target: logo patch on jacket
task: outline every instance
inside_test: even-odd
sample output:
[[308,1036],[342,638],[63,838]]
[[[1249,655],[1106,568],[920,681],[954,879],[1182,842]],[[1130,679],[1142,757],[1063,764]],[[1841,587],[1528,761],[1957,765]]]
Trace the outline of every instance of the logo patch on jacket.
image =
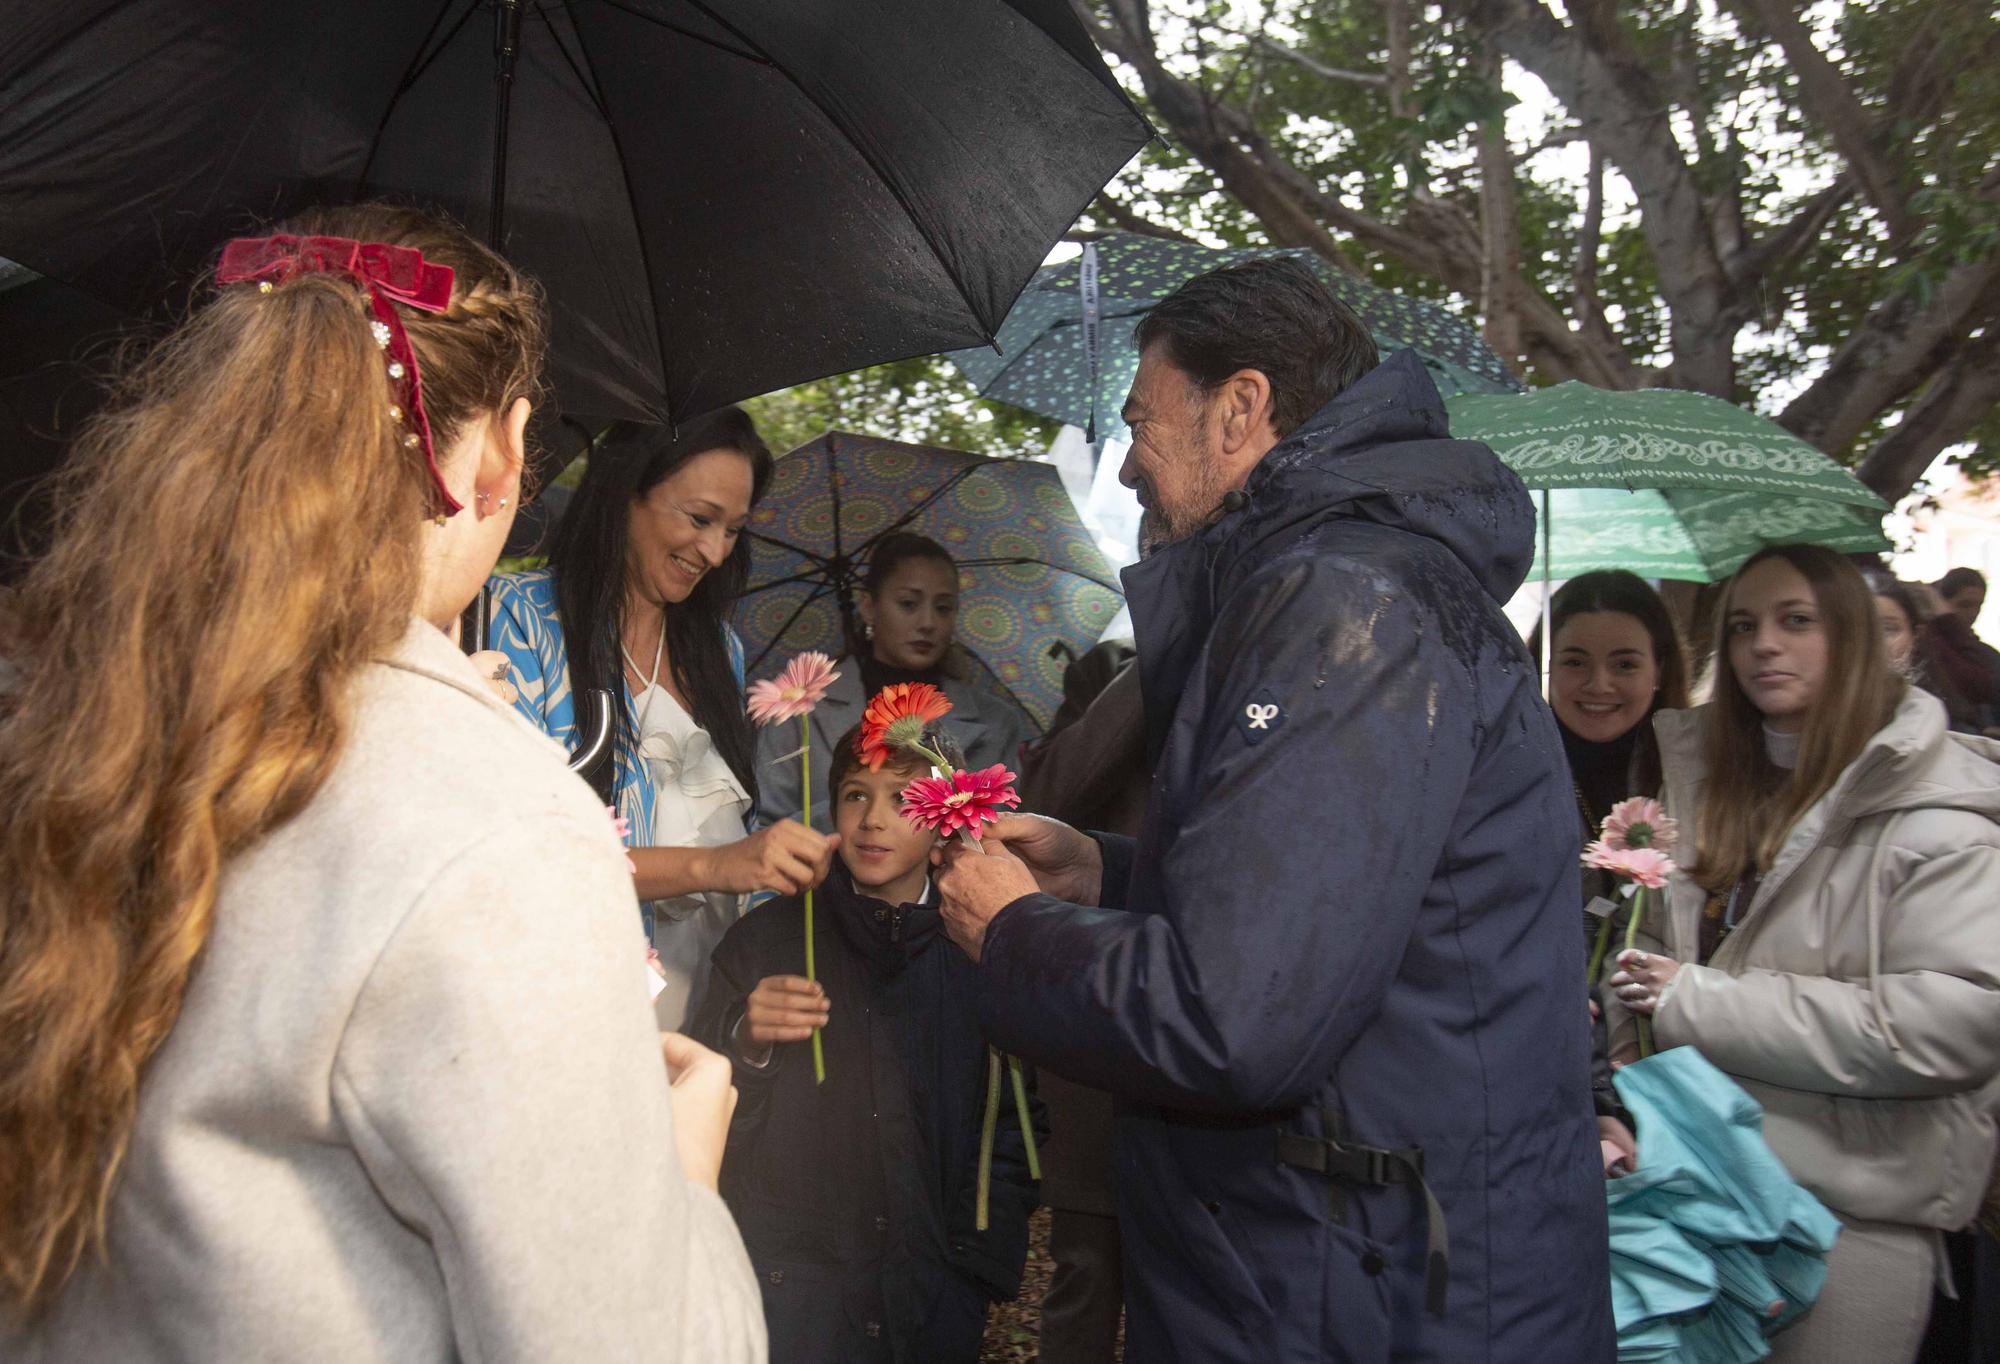
[[1287,718],[1276,696],[1266,687],[1254,693],[1237,713],[1236,724],[1249,744],[1259,744],[1283,727]]

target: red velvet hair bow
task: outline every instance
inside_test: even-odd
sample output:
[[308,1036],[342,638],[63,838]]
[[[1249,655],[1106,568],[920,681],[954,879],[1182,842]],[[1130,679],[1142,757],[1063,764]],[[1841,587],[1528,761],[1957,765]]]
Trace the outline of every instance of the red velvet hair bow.
[[339,237],[279,235],[256,238],[235,238],[224,245],[216,276],[219,285],[253,282],[275,286],[304,273],[333,273],[350,277],[366,289],[377,324],[373,334],[388,356],[390,383],[401,391],[411,430],[404,443],[421,448],[446,514],[455,513],[463,505],[447,490],[436,456],[430,424],[423,403],[419,363],[392,301],[435,314],[448,308],[455,274],[449,267],[428,263],[417,249]]

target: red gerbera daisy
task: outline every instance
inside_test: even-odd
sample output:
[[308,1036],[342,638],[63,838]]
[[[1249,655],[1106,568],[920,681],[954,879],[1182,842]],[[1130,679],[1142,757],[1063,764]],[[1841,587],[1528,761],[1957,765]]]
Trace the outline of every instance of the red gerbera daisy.
[[921,743],[924,731],[953,708],[951,703],[937,687],[927,683],[897,683],[886,687],[873,698],[865,709],[859,743],[859,756],[870,771],[879,771],[893,748],[910,748]]
[[1020,798],[1011,784],[1016,776],[1003,765],[995,765],[979,772],[961,771],[946,777],[919,778],[903,789],[902,813],[918,827],[934,831],[947,839],[961,830],[976,841],[981,837],[981,823],[998,823],[999,811],[1017,806]]

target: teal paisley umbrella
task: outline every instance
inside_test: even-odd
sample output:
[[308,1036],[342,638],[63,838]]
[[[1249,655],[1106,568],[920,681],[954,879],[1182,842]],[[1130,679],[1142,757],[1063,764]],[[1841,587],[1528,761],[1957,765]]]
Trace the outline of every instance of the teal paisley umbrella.
[[774,675],[793,654],[813,648],[838,657],[851,633],[853,601],[874,546],[887,534],[906,530],[928,536],[948,548],[962,572],[956,642],[1044,728],[1060,703],[1063,667],[1095,643],[1123,603],[1113,571],[1075,511],[1054,465],[1022,459],[1001,459],[835,431],[778,458],[768,491],[751,514],[752,576],[734,615],[752,678]]
[[1413,347],[1444,394],[1516,392],[1523,386],[1469,324],[1438,305],[1375,287],[1342,272],[1311,251],[1258,248],[1222,250],[1146,236],[1113,233],[1086,245],[1084,257],[1040,270],[1003,321],[994,346],[945,352],[983,396],[1105,435],[1123,426],[1118,415],[1139,363],[1132,330],[1157,302],[1190,278],[1217,267],[1259,257],[1291,256],[1306,262],[1367,327],[1383,353]]

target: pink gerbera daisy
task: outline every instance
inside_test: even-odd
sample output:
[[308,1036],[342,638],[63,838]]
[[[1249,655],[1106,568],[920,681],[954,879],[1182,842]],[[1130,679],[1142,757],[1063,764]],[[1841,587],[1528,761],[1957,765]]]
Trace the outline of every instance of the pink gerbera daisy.
[[1611,846],[1607,838],[1591,844],[1584,851],[1582,861],[1587,866],[1608,871],[1617,876],[1631,880],[1648,889],[1662,889],[1676,868],[1671,858],[1657,848],[1647,847],[1620,848]]
[[1602,842],[1610,850],[1642,849],[1651,848],[1666,852],[1671,851],[1677,839],[1677,822],[1665,815],[1663,808],[1656,799],[1634,797],[1615,804],[1603,823]]
[[1000,809],[1017,807],[1020,798],[1011,784],[1016,776],[1003,765],[995,765],[979,772],[961,771],[946,777],[923,777],[906,786],[902,794],[902,812],[916,827],[932,830],[947,838],[962,830],[975,841],[981,837],[981,823],[997,823]]
[[792,720],[807,714],[817,705],[833,682],[840,676],[829,657],[817,651],[809,651],[794,657],[776,679],[753,682],[747,690],[747,713],[754,723],[766,725]]

